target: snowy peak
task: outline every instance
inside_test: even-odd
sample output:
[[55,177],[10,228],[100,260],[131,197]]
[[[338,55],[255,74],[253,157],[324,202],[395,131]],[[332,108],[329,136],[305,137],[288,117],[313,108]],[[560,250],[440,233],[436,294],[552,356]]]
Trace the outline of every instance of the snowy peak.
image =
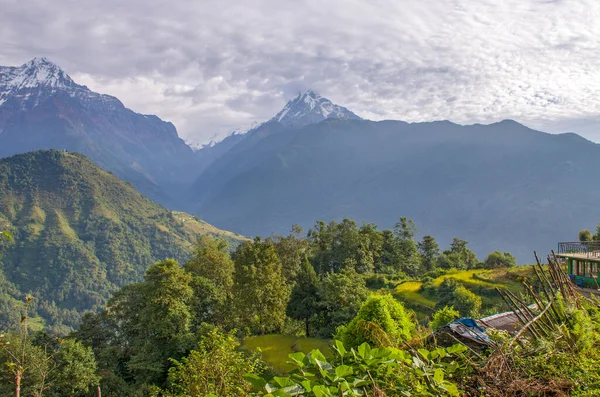
[[23,109],[30,109],[36,106],[44,100],[49,98],[58,93],[63,93],[71,97],[76,98],[89,105],[95,104],[101,106],[118,107],[123,105],[115,98],[90,91],[86,86],[76,84],[67,73],[54,63],[43,57],[35,58],[20,66],[14,67],[0,66],[0,106],[6,103],[11,103]]
[[4,85],[3,90],[7,90],[16,91],[21,89],[39,87],[65,88],[74,85],[73,80],[58,66],[45,58],[35,58],[19,67],[5,67],[0,69],[0,84]]
[[299,127],[320,122],[326,119],[337,119],[356,120],[361,118],[346,108],[332,103],[329,99],[325,98],[311,90],[305,92],[300,94],[294,99],[289,101],[286,105],[272,120],[284,125],[289,126]]

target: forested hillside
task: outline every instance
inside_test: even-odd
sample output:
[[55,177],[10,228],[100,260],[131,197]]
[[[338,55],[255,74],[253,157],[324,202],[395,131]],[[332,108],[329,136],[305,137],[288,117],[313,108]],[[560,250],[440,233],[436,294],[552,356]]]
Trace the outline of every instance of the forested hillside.
[[29,293],[36,297],[33,312],[58,329],[73,327],[79,323],[81,311],[101,308],[113,292],[122,286],[141,279],[149,265],[156,261],[171,257],[184,262],[189,258],[192,245],[200,235],[205,234],[224,237],[233,243],[244,239],[240,236],[220,230],[190,215],[170,211],[139,194],[132,185],[97,167],[83,155],[56,151],[37,151],[0,160],[0,229],[11,232],[13,238],[11,242],[3,242],[4,255],[1,259],[0,276],[0,324],[5,325],[17,320],[22,294]]

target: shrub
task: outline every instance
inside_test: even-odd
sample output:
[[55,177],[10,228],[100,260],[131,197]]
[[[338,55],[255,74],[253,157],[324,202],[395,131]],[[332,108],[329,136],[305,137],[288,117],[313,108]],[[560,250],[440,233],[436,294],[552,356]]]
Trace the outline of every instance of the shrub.
[[453,306],[446,306],[433,314],[432,321],[428,324],[432,330],[436,330],[446,325],[451,322],[460,317],[460,313],[455,310]]
[[414,313],[406,310],[402,304],[390,295],[381,295],[372,297],[363,304],[357,315],[348,325],[339,327],[336,337],[349,347],[356,347],[365,342],[378,347],[385,346],[392,346],[397,345],[403,341],[407,341],[411,339],[415,332],[416,328]]

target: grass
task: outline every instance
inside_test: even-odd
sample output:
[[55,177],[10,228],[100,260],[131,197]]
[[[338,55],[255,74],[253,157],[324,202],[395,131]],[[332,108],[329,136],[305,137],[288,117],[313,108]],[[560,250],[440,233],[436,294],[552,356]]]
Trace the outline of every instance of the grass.
[[271,335],[253,336],[245,338],[242,345],[243,349],[251,352],[260,351],[262,354],[262,359],[278,373],[284,373],[293,369],[293,366],[287,363],[289,354],[300,351],[304,353],[308,353],[314,349],[318,349],[328,357],[330,354],[330,341],[321,339],[300,337],[287,335],[269,334]]
[[[482,298],[483,306],[483,311],[503,303],[495,294],[495,288],[506,289],[516,292],[521,291],[521,279],[532,275],[532,270],[528,267],[515,267],[517,268],[490,270],[481,269],[471,270],[452,270],[447,273],[436,278],[432,282],[435,287],[439,287],[446,278],[454,278],[470,290]],[[394,290],[395,296],[416,312],[418,318],[421,320],[427,316],[433,314],[437,298],[435,295],[426,294],[421,291],[422,282],[418,281],[407,281],[397,286]]]

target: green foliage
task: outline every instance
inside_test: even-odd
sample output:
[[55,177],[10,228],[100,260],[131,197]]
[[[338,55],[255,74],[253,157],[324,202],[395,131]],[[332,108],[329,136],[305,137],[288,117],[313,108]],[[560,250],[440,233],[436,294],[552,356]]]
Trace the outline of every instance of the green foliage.
[[67,339],[62,341],[59,348],[54,357],[56,367],[51,378],[51,394],[57,396],[72,396],[78,393],[87,392],[91,386],[98,385],[100,378],[96,372],[96,363],[94,355],[91,348],[83,346],[79,341],[72,339]]
[[357,315],[349,324],[339,327],[335,338],[341,341],[348,347],[357,347],[366,341],[372,346],[381,347],[399,346],[403,342],[409,341],[414,335],[416,328],[416,321],[414,313],[407,311],[404,306],[390,295],[374,295],[366,301],[360,309]]
[[289,302],[287,306],[287,315],[294,319],[304,321],[306,337],[310,337],[310,323],[316,313],[318,300],[317,289],[318,279],[314,269],[306,257],[305,257],[296,276],[297,280],[292,290]]
[[191,304],[194,290],[191,286],[192,276],[181,268],[171,259],[152,265],[148,270],[144,282],[129,285],[117,292],[109,302],[106,310],[100,313],[86,315],[76,337],[87,345],[93,347],[101,369],[111,371],[132,382],[139,384],[147,383],[160,384],[165,380],[170,359],[180,359],[193,345]]
[[317,291],[318,299],[316,324],[317,322],[318,335],[325,338],[330,338],[336,331],[337,327],[348,322],[355,317],[364,301],[367,299],[370,293],[366,287],[364,278],[353,269],[348,269],[340,273],[332,273],[328,274],[320,280],[317,286]]
[[50,368],[50,359],[42,347],[35,346],[21,335],[17,333],[12,332],[3,336],[0,340],[0,384],[0,395],[5,396],[9,396],[14,394],[17,371],[21,378],[21,395],[25,396],[30,395],[36,395],[40,389],[46,389],[47,376]]
[[345,269],[352,269],[359,273],[365,273],[371,271],[375,268],[375,264],[380,262],[383,239],[381,235],[373,224],[366,224],[359,228],[355,222],[349,219],[344,219],[339,223],[333,221],[328,224],[322,221],[318,221],[313,229],[309,230],[307,237],[310,243],[311,248],[314,253],[311,261],[317,273],[322,274],[333,272],[339,272]]
[[243,327],[248,327],[253,332],[262,334],[280,331],[284,325],[286,314],[286,309],[290,295],[290,291],[284,279],[282,265],[272,242],[269,238],[264,241],[257,237],[254,241],[242,243],[234,253],[233,258],[235,265],[234,292],[234,304],[237,316],[237,324]]
[[418,243],[418,248],[421,255],[421,262],[422,270],[426,272],[432,271],[437,266],[436,262],[439,255],[439,247],[437,243],[433,237],[429,235],[423,237],[422,241]]
[[453,306],[455,310],[459,312],[462,317],[472,317],[477,315],[481,309],[482,303],[481,297],[478,296],[466,288],[457,280],[453,278],[445,278],[437,291],[439,298],[436,308],[442,308],[449,305]]
[[[69,329],[78,325],[85,310],[97,311],[104,307],[113,292],[124,285],[141,280],[148,266],[156,261],[171,257],[181,261],[189,259],[193,244],[202,232],[219,233],[218,229],[208,227],[187,214],[173,213],[138,193],[132,186],[99,168],[82,155],[55,151],[38,151],[0,159],[0,229],[12,232],[13,243],[0,242],[0,251],[4,250],[1,269],[5,279],[18,293],[8,295],[19,300],[24,292],[32,292],[37,298],[31,314],[40,316],[55,329]],[[8,305],[2,305],[0,317],[10,317]]]
[[592,235],[591,231],[586,229],[583,229],[579,231],[578,236],[579,241],[584,242],[588,242],[594,240],[594,236]]
[[488,256],[485,261],[485,266],[488,268],[492,268],[509,267],[516,266],[517,264],[516,258],[508,252],[503,253],[498,251],[492,251]]
[[191,303],[191,310],[194,315],[193,323],[195,327],[204,322],[210,322],[216,324],[225,325],[229,320],[227,306],[231,303],[233,292],[233,283],[234,265],[228,254],[226,241],[220,239],[216,240],[208,236],[204,236],[199,239],[192,259],[185,264],[184,269],[192,275],[191,287],[194,291]]
[[447,269],[453,268],[462,269],[474,268],[479,262],[475,254],[467,246],[467,242],[458,238],[454,238],[449,249],[443,252],[438,261],[440,267]]
[[478,315],[482,305],[481,297],[478,296],[463,286],[459,286],[454,291],[452,299],[454,308],[464,317],[475,317]]
[[302,228],[297,225],[292,225],[292,231],[287,237],[277,236],[274,239],[274,245],[282,264],[283,274],[286,281],[289,285],[294,285],[302,266],[309,249],[309,241],[301,237]]
[[215,239],[209,236],[202,236],[196,245],[192,259],[185,264],[184,269],[194,276],[204,277],[214,283],[217,288],[222,289],[229,293],[231,292],[233,285],[233,281],[234,265],[227,251],[227,242],[222,239]]
[[169,370],[168,381],[169,385],[166,391],[161,394],[165,397],[187,397],[204,396],[211,394],[221,397],[239,397],[248,396],[251,384],[243,379],[244,374],[253,374],[260,373],[260,363],[255,357],[246,357],[244,353],[238,351],[239,344],[234,336],[234,332],[224,333],[217,328],[207,327],[200,338],[197,349],[193,350],[185,357],[179,361],[173,359],[173,365]]
[[245,378],[254,386],[256,396],[274,397],[299,396],[331,397],[338,396],[412,395],[459,396],[461,392],[451,378],[470,370],[462,354],[467,349],[462,345],[455,345],[446,349],[440,348],[431,351],[421,349],[413,354],[396,348],[372,348],[366,342],[355,349],[347,349],[341,341],[335,341],[336,357],[330,361],[317,349],[308,354],[300,353],[289,354],[290,359],[296,368],[288,377],[275,377],[268,381],[254,374],[247,374]]
[[440,309],[433,314],[431,322],[430,321],[429,326],[432,330],[436,330],[444,326],[457,319],[461,316],[459,312],[455,310],[453,306],[445,306]]

